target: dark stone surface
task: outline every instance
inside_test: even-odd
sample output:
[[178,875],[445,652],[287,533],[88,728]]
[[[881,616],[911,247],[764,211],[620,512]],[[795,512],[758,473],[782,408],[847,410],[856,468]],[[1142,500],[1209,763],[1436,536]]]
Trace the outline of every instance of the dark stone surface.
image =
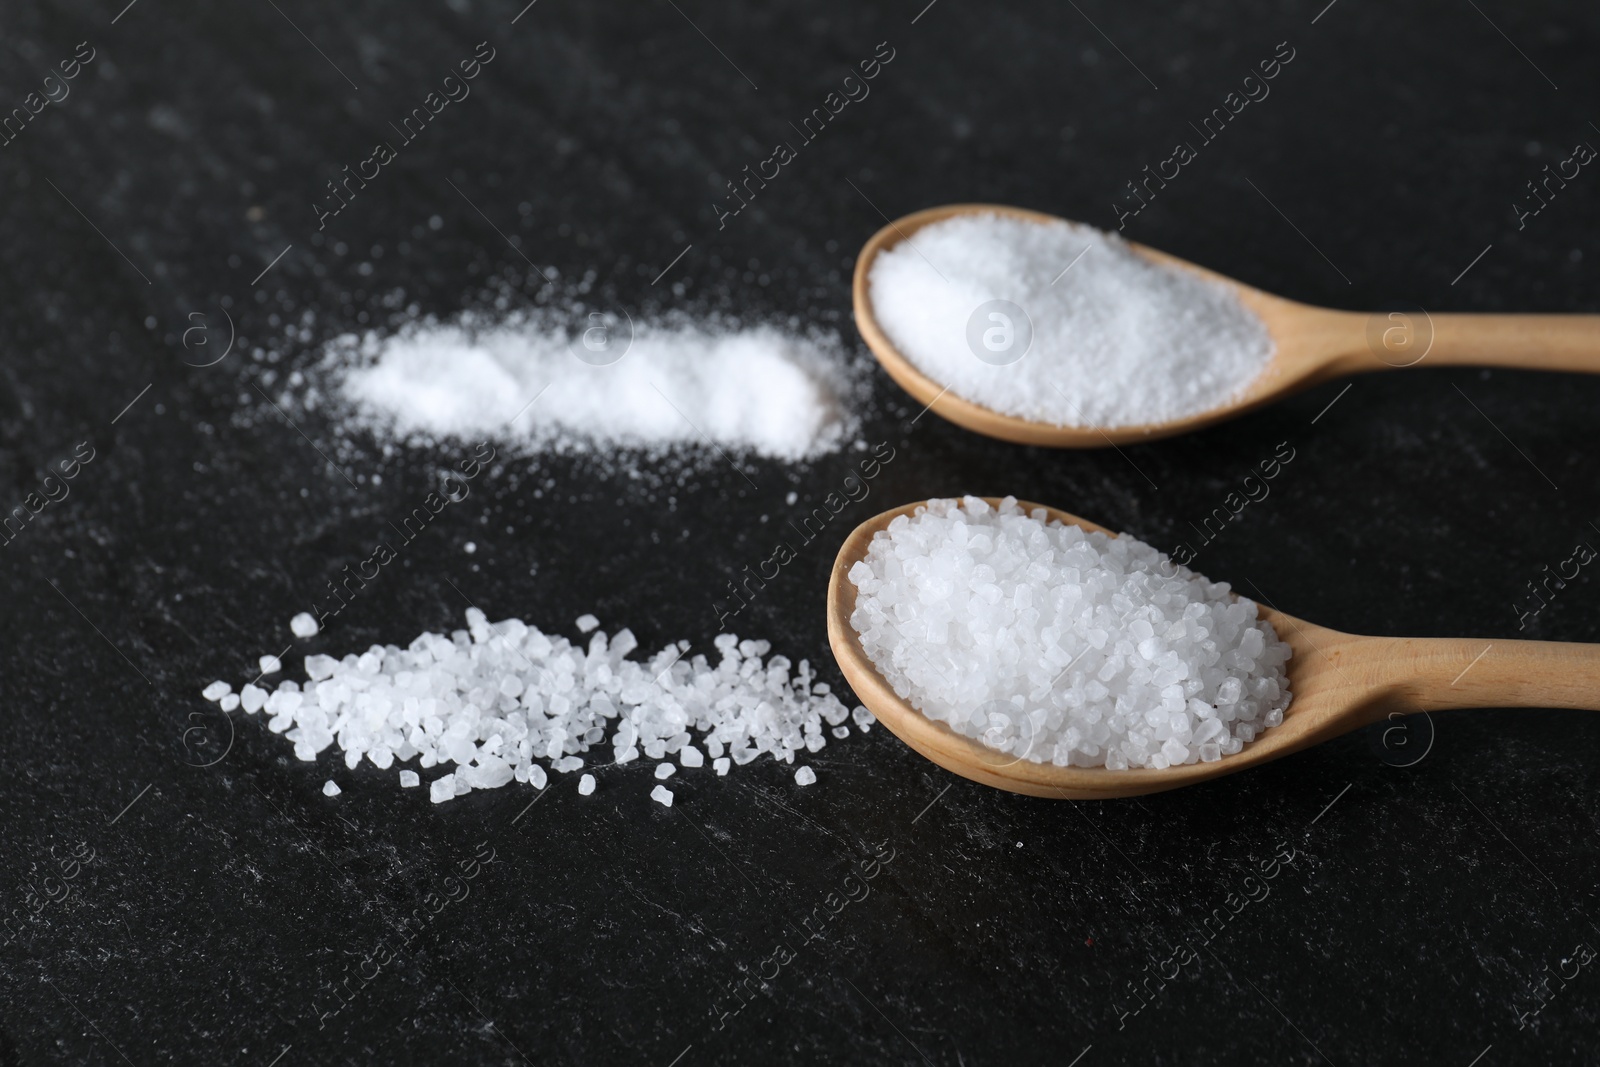
[[[647,802],[648,768],[609,769],[591,799],[561,778],[538,804],[519,786],[437,807],[369,766],[303,765],[253,717],[208,715],[198,689],[289,643],[285,624],[423,495],[450,453],[350,446],[314,414],[289,424],[260,397],[265,347],[304,367],[333,333],[387,318],[386,293],[445,316],[505,284],[531,302],[546,263],[629,309],[728,309],[849,329],[847,281],[855,250],[888,216],[958,199],[1012,202],[1114,227],[1116,197],[1285,40],[1296,58],[1126,229],[1130,236],[1297,299],[1357,309],[1409,302],[1434,310],[1594,310],[1595,175],[1587,168],[1519,231],[1513,210],[1527,183],[1595,130],[1597,13],[1578,5],[1302,3],[995,5],[923,3],[602,4],[469,0],[438,4],[183,3],[8,5],[0,108],[16,107],[83,40],[96,57],[0,154],[0,485],[11,508],[82,441],[96,458],[4,551],[0,901],[12,917],[0,955],[0,1063],[671,1063],[1498,1064],[1592,1062],[1600,977],[1562,962],[1579,943],[1600,944],[1594,916],[1600,720],[1580,712],[1486,711],[1441,717],[1387,757],[1362,734],[1208,787],[1114,804],[1043,803],[954,780],[880,730],[826,748],[810,790],[769,760],[726,779],[684,773],[670,812]],[[1311,620],[1368,633],[1600,640],[1587,571],[1519,632],[1514,601],[1600,524],[1593,431],[1600,381],[1572,376],[1424,368],[1330,385],[1209,433],[1117,452],[1054,453],[981,440],[928,416],[877,375],[863,436],[898,450],[881,479],[738,619],[740,630],[831,667],[821,611],[825,573],[847,527],[882,508],[935,494],[1008,492],[1058,505],[1170,548],[1283,441],[1296,452],[1271,491],[1200,550],[1196,566]],[[556,629],[587,609],[653,643],[713,635],[712,599],[740,567],[766,557],[789,490],[813,503],[855,462],[846,452],[802,469],[745,461],[754,488],[719,464],[662,487],[551,459],[505,461],[306,649],[341,652],[458,624],[464,599]],[[482,40],[498,51],[464,102],[453,104],[319,235],[311,203]],[[893,62],[743,213],[719,230],[712,205],[726,179],[763,157],[882,40]],[[1280,850],[1294,855],[1218,933],[1201,925]],[[795,956],[736,1017],[728,989],[786,942]],[[881,842],[894,858],[823,927],[830,898]],[[1195,955],[1137,1016],[1126,990],[1177,952]],[[466,895],[420,925],[409,918],[467,862]],[[227,310],[239,339],[216,367],[190,326],[222,342]],[[349,977],[353,1000],[335,1016],[332,984]]]

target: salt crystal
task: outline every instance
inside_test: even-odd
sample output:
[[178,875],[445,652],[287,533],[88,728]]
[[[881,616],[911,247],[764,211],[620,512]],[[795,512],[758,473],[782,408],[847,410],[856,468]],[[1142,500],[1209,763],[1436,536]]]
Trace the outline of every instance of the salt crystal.
[[578,786],[578,792],[582,795],[586,796],[591,794],[595,791],[596,781],[592,774],[585,773],[580,778]]
[[674,793],[663,786],[658,784],[652,790],[650,794],[651,799],[667,807],[671,807],[673,803]]
[[264,654],[258,659],[259,673],[263,676],[278,673],[282,668],[282,663],[278,656],[270,654]]
[[728,757],[724,756],[714,760],[713,766],[718,776],[725,776],[728,772],[730,767],[731,761]]
[[340,795],[342,789],[331,779],[326,781],[322,791],[327,796],[331,797]]
[[265,704],[268,696],[267,691],[251,683],[247,683],[240,692],[240,706],[248,713],[257,713]]
[[795,782],[801,786],[808,786],[816,782],[816,775],[813,769],[808,766],[802,766],[795,771],[794,778]]
[[453,798],[456,794],[454,774],[447,774],[435,780],[430,785],[430,799],[434,804],[442,803]]
[[402,788],[412,788],[417,787],[420,783],[420,777],[415,771],[407,770],[401,770],[399,773],[399,782]]
[[202,695],[206,700],[214,702],[219,701],[233,690],[230,684],[220,679],[207,685],[202,691]]
[[676,766],[670,763],[663,762],[657,765],[654,774],[658,780],[664,780],[672,776],[677,770]]
[[290,621],[290,629],[294,636],[301,638],[308,638],[318,634],[319,626],[315,618],[309,612],[302,612],[295,615]]
[[236,694],[230,693],[223,696],[220,701],[220,708],[225,712],[231,712],[240,706],[241,702],[241,697]]
[[703,766],[705,757],[701,751],[692,745],[687,745],[679,752],[679,759],[682,766],[686,768],[698,768]]
[[585,614],[578,617],[575,624],[579,631],[586,634],[595,629],[599,626],[599,620],[594,614]]
[[1210,411],[1238,397],[1267,366],[1275,347],[1265,324],[1225,285],[1149,259],[1116,235],[1065,220],[1043,223],[995,213],[959,215],[918,229],[915,242],[906,240],[875,257],[867,279],[873,317],[900,353],[954,394],[1003,414],[1054,425],[1112,427],[1158,423]]

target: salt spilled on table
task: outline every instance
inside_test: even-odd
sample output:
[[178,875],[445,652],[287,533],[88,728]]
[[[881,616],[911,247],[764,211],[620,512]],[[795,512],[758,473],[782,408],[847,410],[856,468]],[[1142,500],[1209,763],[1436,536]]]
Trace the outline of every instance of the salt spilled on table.
[[[589,325],[605,316],[564,315],[538,308],[491,322],[468,314],[455,323],[415,322],[391,334],[344,335],[329,344],[325,360],[338,394],[353,411],[353,422],[411,440],[481,440],[486,436],[554,450],[579,452],[618,446],[652,452],[685,447],[743,451],[793,462],[833,450],[845,440],[853,422],[847,408],[846,360],[836,335],[761,325],[742,325],[713,317]],[[605,347],[586,348],[590,338],[605,340]]]
[[[557,774],[579,771],[607,744],[607,763],[626,764],[644,757],[654,762],[657,780],[703,766],[708,753],[719,777],[766,754],[787,763],[825,747],[824,729],[842,727],[852,715],[863,732],[872,719],[863,707],[847,708],[816,675],[808,662],[770,654],[770,643],[721,634],[711,641],[718,659],[688,654],[690,641],[676,641],[647,659],[631,658],[639,644],[627,628],[609,636],[590,614],[577,620],[589,639],[581,646],[513,618],[493,623],[475,606],[466,612],[467,628],[450,634],[422,633],[406,647],[375,645],[358,655],[305,657],[306,682],[284,679],[270,694],[250,683],[243,702],[226,681],[212,682],[201,691],[204,699],[268,714],[267,729],[293,743],[296,757],[310,762],[335,745],[351,770],[365,760],[382,769],[414,760],[422,770],[453,763],[454,769],[429,783],[429,798],[436,803],[518,781],[543,789],[549,781],[544,759]],[[420,784],[416,771],[400,770],[402,789]],[[651,798],[670,806],[673,793],[658,784]],[[579,780],[580,794],[592,793],[595,779],[586,772]]]
[[1017,758],[1064,766],[1159,769],[1234,755],[1264,730],[1280,725],[1291,699],[1284,666],[1292,653],[1251,601],[1234,596],[1226,583],[1212,583],[1131,536],[1113,537],[1048,519],[1043,508],[1028,514],[1010,497],[997,509],[977,497],[932,501],[875,534],[864,557],[848,573],[858,597],[850,621],[868,658],[898,695],[927,717]]
[[1266,367],[1275,349],[1264,323],[1221,283],[1143,257],[1117,235],[1068,221],[1039,222],[993,213],[956,216],[927,226],[876,257],[868,275],[873,316],[896,349],[927,376],[959,397],[1006,415],[1060,426],[1115,427],[1158,423],[1203,413],[1237,398]]

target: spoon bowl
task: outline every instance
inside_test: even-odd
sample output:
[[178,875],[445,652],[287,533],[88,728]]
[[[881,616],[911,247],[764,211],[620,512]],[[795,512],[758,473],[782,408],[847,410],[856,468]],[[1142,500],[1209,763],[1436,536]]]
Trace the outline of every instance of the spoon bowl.
[[852,279],[855,323],[871,351],[890,376],[922,406],[973,432],[1017,443],[1068,448],[1093,448],[1135,443],[1194,431],[1238,416],[1312,386],[1353,374],[1418,365],[1490,365],[1529,369],[1600,372],[1600,315],[1501,315],[1405,313],[1364,313],[1326,309],[1284,299],[1147,246],[1128,241],[1132,250],[1153,262],[1222,284],[1260,318],[1274,342],[1274,352],[1267,366],[1236,398],[1210,411],[1161,423],[1099,427],[1049,424],[1003,414],[960,396],[922,371],[891,342],[874,315],[869,274],[877,255],[913,238],[924,227],[961,215],[998,214],[1042,224],[1064,221],[1049,214],[1003,205],[957,204],[923,210],[886,224],[863,246]]
[[[1348,634],[1310,623],[1261,604],[1257,609],[1293,651],[1286,668],[1292,700],[1279,727],[1268,728],[1233,756],[1163,769],[1078,767],[1040,763],[989,747],[921,714],[893,690],[864,652],[851,621],[858,595],[847,571],[866,555],[871,539],[899,515],[910,515],[926,501],[895,508],[865,521],[850,534],[839,551],[828,583],[827,610],[828,639],[840,669],[859,700],[894,734],[924,756],[948,770],[985,785],[1034,796],[1079,800],[1130,797],[1192,785],[1257,766],[1395,715],[1471,707],[1600,708],[1600,645],[1544,642],[1372,637]],[[1115,536],[1110,530],[1057,509],[1020,501],[1029,512],[1042,507],[1050,519]],[[994,507],[1000,498],[985,498]]]

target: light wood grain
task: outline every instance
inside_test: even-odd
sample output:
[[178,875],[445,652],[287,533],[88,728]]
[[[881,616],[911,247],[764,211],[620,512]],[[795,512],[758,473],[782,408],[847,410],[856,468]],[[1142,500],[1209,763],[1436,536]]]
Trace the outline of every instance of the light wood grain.
[[[1389,715],[1479,707],[1600,708],[1600,645],[1471,639],[1378,638],[1343,633],[1258,605],[1261,614],[1294,652],[1287,669],[1293,699],[1281,725],[1267,730],[1238,753],[1215,762],[1183,765],[1162,770],[1060,767],[1028,761],[990,748],[922,715],[897,695],[868,659],[850,622],[857,591],[847,577],[850,567],[864,556],[872,537],[898,515],[908,515],[926,502],[916,502],[880,514],[857,527],[842,545],[831,573],[827,597],[827,632],[837,663],[859,700],[891,731],[918,752],[950,771],[987,785],[1033,796],[1073,799],[1108,799],[1164,791],[1239,772],[1384,719]],[[1045,507],[1051,518],[1092,531],[1113,532],[1066,512]],[[1043,505],[1021,502],[1030,511]]]
[[1041,223],[1059,221],[1055,216],[1003,205],[957,204],[922,210],[887,224],[869,240],[858,255],[852,287],[855,321],[866,343],[887,373],[921,405],[971,431],[1016,443],[1069,448],[1094,448],[1134,443],[1191,432],[1238,416],[1328,380],[1409,366],[1490,365],[1510,368],[1600,373],[1600,315],[1554,315],[1411,314],[1408,334],[1396,331],[1392,351],[1381,343],[1390,321],[1383,313],[1374,314],[1332,310],[1287,300],[1154,249],[1129,241],[1135,251],[1153,260],[1225,284],[1263,320],[1276,346],[1268,366],[1235,401],[1199,415],[1158,424],[1101,428],[1052,425],[1004,415],[959,396],[925,374],[895,348],[874,317],[868,278],[875,256],[914,236],[922,227],[962,214],[997,213]]

